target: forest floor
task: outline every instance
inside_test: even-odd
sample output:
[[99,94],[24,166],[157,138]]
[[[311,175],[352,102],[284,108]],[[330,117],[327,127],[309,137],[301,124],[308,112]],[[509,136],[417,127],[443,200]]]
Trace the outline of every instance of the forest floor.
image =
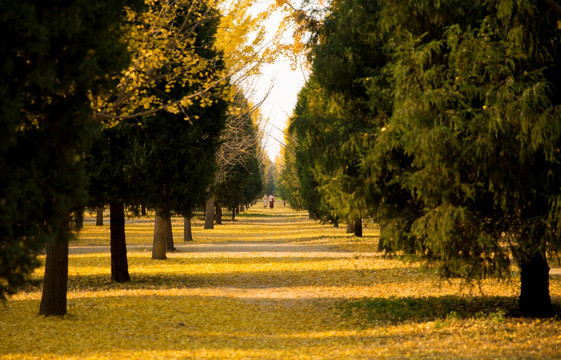
[[[68,316],[47,318],[38,316],[43,268],[33,275],[34,282],[0,306],[0,359],[336,359],[549,359],[561,357],[561,322],[557,319],[532,319],[517,317],[515,307],[519,289],[516,273],[510,281],[486,280],[469,288],[458,280],[442,281],[418,262],[399,256],[391,258],[377,252],[378,230],[374,224],[367,224],[362,239],[346,234],[345,229],[319,224],[308,219],[306,213],[281,206],[266,210],[260,203],[237,217],[236,221],[225,221],[211,230],[204,230],[202,220],[193,221],[194,243],[183,243],[183,219],[174,219],[173,226],[177,252],[169,253],[166,261],[151,261],[152,216],[127,219],[126,230],[131,283],[119,284],[110,282],[109,225],[95,227],[94,217],[87,216],[84,228],[71,243],[69,265]],[[550,292],[555,303],[561,306],[561,279],[554,268],[550,280]]]

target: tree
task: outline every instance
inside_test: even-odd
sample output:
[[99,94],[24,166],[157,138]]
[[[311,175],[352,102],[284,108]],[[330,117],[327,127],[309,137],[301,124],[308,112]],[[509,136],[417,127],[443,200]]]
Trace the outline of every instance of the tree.
[[[244,197],[242,193],[232,193],[235,189],[225,189],[226,185],[235,179],[240,182],[245,177],[241,174],[251,175],[253,174],[249,169],[248,164],[256,157],[258,152],[260,139],[258,135],[258,131],[254,123],[254,119],[258,114],[256,106],[252,106],[247,100],[241,91],[238,91],[228,109],[225,128],[221,134],[220,147],[216,154],[216,158],[217,170],[215,174],[214,181],[209,187],[209,191],[212,195],[207,199],[205,211],[205,229],[212,229],[214,225],[214,212],[216,197],[216,187],[221,187],[222,200],[229,199],[227,203],[236,204],[227,206],[236,206],[243,203]],[[239,189],[243,189],[243,185],[237,183],[232,185]],[[259,170],[254,170],[259,177]],[[217,208],[221,205],[217,202]]]
[[[400,94],[396,94],[394,114],[388,124],[389,134],[411,158],[411,168],[396,181],[423,203],[423,214],[414,220],[411,230],[418,244],[427,248],[444,276],[459,275],[469,278],[480,278],[490,274],[501,276],[509,271],[509,254],[515,258],[521,270],[520,310],[525,314],[544,315],[552,312],[548,288],[548,269],[545,251],[559,246],[557,202],[559,198],[559,160],[557,152],[561,139],[559,110],[560,98],[556,90],[560,84],[558,57],[561,43],[557,24],[559,16],[548,9],[545,3],[498,1],[472,7],[459,2],[451,1],[422,9],[404,6],[394,18],[396,28],[407,22],[407,31],[398,35],[393,71]],[[396,8],[388,5],[388,10],[395,12]]]
[[[403,250],[423,256],[445,276],[461,276],[469,281],[491,276],[506,276],[513,256],[521,270],[520,308],[523,313],[533,315],[549,314],[552,310],[548,289],[547,253],[559,248],[559,166],[558,151],[560,139],[559,96],[559,10],[554,2],[500,1],[468,3],[457,1],[332,1],[329,16],[317,29],[318,42],[313,49],[314,72],[324,104],[337,99],[312,122],[300,124],[305,133],[315,135],[318,142],[333,142],[338,138],[345,139],[335,146],[343,161],[331,165],[316,159],[313,165],[318,179],[326,175],[322,192],[344,204],[350,200],[348,189],[354,189],[363,196],[369,214],[380,219],[382,228],[381,245],[389,250]],[[321,103],[314,98],[308,105]]]
[[[181,117],[171,114],[161,114],[145,119],[142,126],[143,142],[148,148],[148,156],[145,163],[146,169],[149,173],[143,186],[142,195],[143,202],[150,207],[156,209],[157,215],[171,230],[171,213],[178,213],[189,219],[192,215],[194,208],[205,201],[206,190],[214,180],[215,166],[215,154],[219,146],[219,135],[224,125],[226,107],[224,101],[216,101],[209,107],[201,107],[192,121],[188,122]],[[157,242],[165,243],[165,236],[171,235],[158,229],[158,234],[165,233],[162,237],[154,237],[154,247],[153,258],[165,258],[165,252],[156,254]],[[191,111],[196,111],[192,106]]]
[[217,155],[218,170],[215,176],[215,182],[213,190],[217,202],[234,210],[240,205],[248,203],[260,195],[263,187],[258,158],[259,144],[258,128],[254,122],[255,108],[251,106],[242,94],[238,93],[236,100],[230,107],[225,131],[222,135],[222,142]]
[[[285,160],[286,166],[283,177],[286,190],[290,193],[289,202],[295,206],[299,204],[309,212],[310,218],[322,221],[338,222],[333,215],[333,209],[319,191],[319,184],[315,176],[316,163],[321,156],[319,152],[324,151],[326,142],[320,139],[324,134],[318,131],[317,123],[323,121],[323,108],[325,104],[323,95],[314,79],[310,79],[304,88],[300,92],[293,116],[290,121],[287,131],[287,147],[285,153]],[[293,179],[289,180],[292,175]]]
[[0,136],[0,216],[1,220],[0,241],[1,270],[0,293],[1,298],[23,281],[38,264],[35,256],[47,245],[47,259],[40,311],[41,315],[62,315],[66,314],[67,248],[69,233],[69,218],[71,210],[84,205],[86,179],[81,160],[93,131],[89,93],[107,85],[107,74],[113,74],[125,63],[125,49],[119,42],[118,24],[123,4],[109,1],[93,2],[80,1],[71,3],[39,3],[27,1],[19,1],[0,4],[0,28],[5,37],[0,46],[3,59],[0,90],[1,127]]
[[[218,133],[223,126],[224,103],[222,86],[216,85],[205,93],[205,97],[196,97],[189,100],[189,106],[182,107],[179,115],[175,110],[150,112],[138,118],[125,117],[116,124],[112,122],[103,124],[101,143],[92,166],[92,172],[96,173],[93,190],[98,193],[103,189],[101,198],[119,206],[114,208],[120,218],[124,218],[124,203],[134,207],[141,204],[155,209],[156,217],[154,236],[153,258],[166,259],[166,249],[172,250],[174,246],[171,228],[171,214],[175,212],[190,217],[194,206],[204,200],[204,189],[208,186],[214,170],[213,159],[217,146]],[[197,70],[202,72],[202,77],[213,78],[223,71],[221,54],[213,48],[214,38],[219,20],[216,10],[206,9],[206,3],[194,2],[177,3],[172,13],[177,18],[166,20],[166,30],[180,33],[184,27],[195,30],[186,40],[193,49],[189,56],[198,58]],[[143,97],[139,102],[156,97],[163,103],[169,103],[197,92],[198,83],[184,84],[180,87],[172,85],[179,80],[169,77],[166,82],[156,81],[152,83],[153,89],[139,90]],[[124,226],[124,222],[118,221],[118,228],[111,232],[112,270],[112,279],[119,282],[129,281]],[[172,74],[183,67],[183,57],[167,59],[159,71],[164,74]],[[154,9],[150,8],[139,17],[150,19]],[[200,67],[201,58],[208,67]],[[204,19],[199,18],[196,13],[204,14]],[[183,49],[185,44],[174,44]],[[164,5],[162,11],[169,11]]]

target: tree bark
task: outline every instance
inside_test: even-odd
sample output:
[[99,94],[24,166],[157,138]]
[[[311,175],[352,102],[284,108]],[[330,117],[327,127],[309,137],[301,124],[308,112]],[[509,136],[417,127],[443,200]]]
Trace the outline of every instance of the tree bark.
[[346,233],[354,233],[355,231],[355,222],[353,221],[347,221]]
[[354,235],[357,237],[362,237],[363,235],[363,231],[362,220],[360,219],[356,220],[355,219],[354,228]]
[[175,246],[174,245],[173,234],[171,220],[171,216],[166,216],[165,218],[167,229],[166,238],[167,250],[168,252],[172,252],[176,250]]
[[216,215],[215,224],[222,224],[222,209],[221,205],[217,202],[215,204],[215,210]]
[[382,239],[383,224],[379,224],[379,228],[378,245],[378,252],[383,252],[385,249]]
[[166,253],[167,245],[167,237],[168,225],[162,212],[161,209],[155,209],[155,221],[153,243],[152,255],[152,259],[163,260],[167,259]]
[[521,273],[521,291],[519,299],[519,304],[520,310],[524,315],[537,316],[550,316],[554,313],[549,292],[549,268],[545,254],[542,252],[538,252],[520,261],[519,265]]
[[104,225],[103,221],[104,207],[101,206],[96,208],[96,226],[102,226]]
[[40,306],[39,315],[50,316],[61,316],[67,314],[67,293],[68,269],[69,218],[61,226],[54,239],[47,244],[45,271],[44,278],[42,296]]
[[205,211],[205,222],[204,229],[213,229],[214,227],[214,197],[210,197],[206,202]]
[[191,217],[184,217],[184,242],[192,242],[193,240],[191,225]]
[[78,231],[82,229],[83,228],[83,224],[85,208],[84,207],[80,207],[74,211],[75,229],[76,230]]
[[126,247],[125,228],[125,224],[124,203],[121,201],[110,201],[110,232],[111,266],[111,280],[120,283],[126,282],[130,281],[130,275],[128,269],[127,251]]

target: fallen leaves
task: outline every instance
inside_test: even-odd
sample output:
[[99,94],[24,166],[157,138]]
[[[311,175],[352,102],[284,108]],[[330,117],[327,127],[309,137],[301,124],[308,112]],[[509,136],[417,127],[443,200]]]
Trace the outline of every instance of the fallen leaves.
[[[0,359],[44,359],[73,358],[96,359],[312,359],[479,358],[553,358],[561,356],[561,324],[556,320],[512,318],[491,310],[515,302],[518,289],[515,282],[484,281],[481,288],[487,297],[459,292],[459,281],[441,282],[429,273],[420,271],[419,264],[384,258],[375,252],[376,228],[368,227],[362,240],[344,234],[344,230],[316,224],[299,214],[281,208],[275,212],[256,207],[247,216],[205,232],[200,224],[194,224],[195,243],[184,245],[178,241],[179,252],[169,254],[168,261],[151,261],[149,252],[138,250],[129,252],[131,283],[120,284],[110,283],[110,256],[108,252],[71,255],[69,271],[69,316],[62,318],[46,318],[37,316],[41,288],[32,286],[12,297],[0,310]],[[150,219],[134,223],[137,244],[147,246],[151,242]],[[560,277],[551,277],[551,293],[555,300],[561,296]],[[94,231],[93,225],[77,240],[79,244],[90,246]],[[181,221],[176,219],[179,234]],[[41,270],[34,275],[40,280]],[[100,243],[108,239],[93,239]]]

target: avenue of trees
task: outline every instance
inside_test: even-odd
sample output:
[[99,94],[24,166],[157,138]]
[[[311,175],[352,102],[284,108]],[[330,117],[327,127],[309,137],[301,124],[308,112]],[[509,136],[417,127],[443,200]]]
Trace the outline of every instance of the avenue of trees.
[[[111,278],[118,282],[129,281],[125,233],[125,213],[146,207],[156,212],[152,259],[166,259],[166,251],[173,250],[170,215],[183,215],[188,225],[195,208],[200,208],[219,186],[216,182],[221,148],[227,141],[228,128],[237,128],[251,146],[227,159],[235,175],[236,194],[243,194],[243,205],[261,195],[265,164],[263,160],[256,115],[232,116],[239,103],[248,102],[238,89],[244,79],[258,73],[260,65],[273,59],[278,43],[264,44],[264,22],[277,4],[256,14],[250,10],[253,0],[232,3],[212,0],[64,2],[6,1],[0,7],[0,27],[6,37],[0,48],[3,59],[0,75],[0,299],[4,300],[27,280],[39,263],[36,256],[46,253],[45,273],[40,311],[42,315],[65,315],[68,272],[68,248],[73,220],[78,224],[85,208],[110,207]],[[233,205],[230,195],[221,195],[224,202]]]
[[314,218],[334,222],[372,218],[381,225],[380,249],[389,252],[401,251],[421,256],[443,276],[476,280],[491,276],[506,277],[509,273],[512,258],[520,270],[521,289],[519,303],[521,312],[530,315],[550,315],[553,310],[549,293],[548,257],[555,254],[561,243],[561,9],[554,1],[501,0],[479,1],[332,0],[324,21],[309,20],[311,75],[301,93],[287,132],[281,187],[291,204],[307,209]]

